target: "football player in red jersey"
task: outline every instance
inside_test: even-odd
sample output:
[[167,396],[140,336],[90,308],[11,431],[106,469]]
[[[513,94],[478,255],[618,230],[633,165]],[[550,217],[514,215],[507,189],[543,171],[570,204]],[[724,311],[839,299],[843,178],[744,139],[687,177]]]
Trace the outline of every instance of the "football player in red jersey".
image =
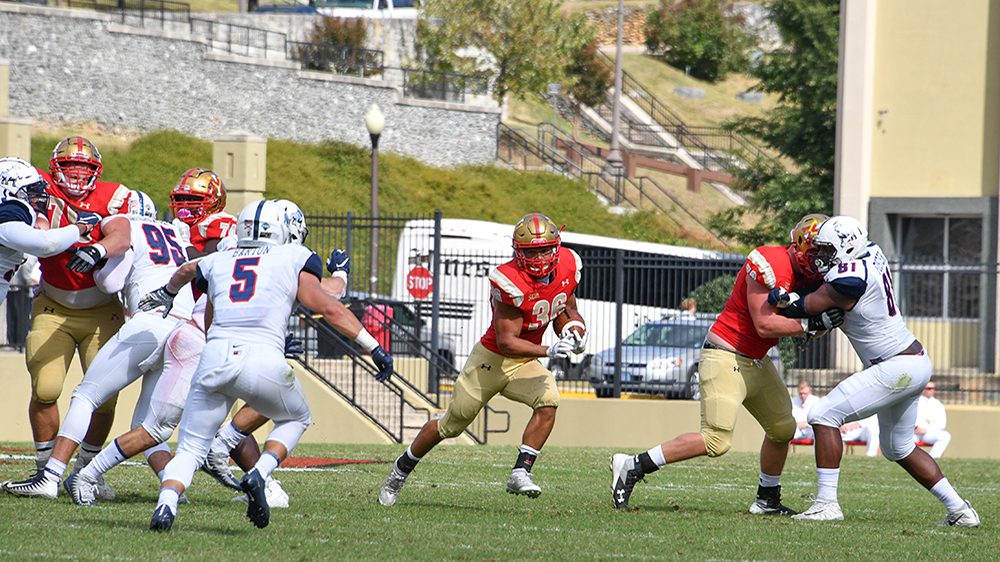
[[780,504],[780,478],[787,455],[788,445],[796,429],[789,392],[768,355],[768,351],[781,337],[816,334],[837,327],[843,320],[843,310],[830,309],[814,317],[800,320],[783,317],[767,301],[768,292],[775,287],[813,289],[823,280],[807,272],[816,270],[809,265],[811,244],[826,216],[812,213],[802,218],[792,231],[789,246],[761,246],[752,251],[738,274],[732,293],[706,339],[699,363],[701,394],[701,431],[696,433],[686,433],[637,455],[615,454],[611,458],[613,506],[626,509],[635,484],[664,465],[706,455],[713,457],[721,456],[729,450],[740,404],[744,405],[766,432],[760,454],[760,471],[757,497],[748,510],[754,514],[795,515],[794,511]]
[[[32,326],[26,340],[25,358],[32,382],[32,394],[29,406],[29,418],[36,449],[36,463],[40,469],[46,464],[59,428],[60,419],[57,402],[74,353],[78,353],[85,372],[100,348],[118,331],[124,320],[121,305],[115,297],[100,292],[93,278],[93,270],[102,259],[123,254],[131,244],[130,228],[127,220],[110,220],[105,219],[101,225],[85,236],[69,251],[39,260],[42,274],[41,293],[32,303]],[[50,162],[50,174],[42,174],[49,183],[49,200],[45,218],[53,228],[75,224],[82,213],[95,213],[105,218],[128,212],[129,189],[123,185],[99,180],[103,167],[99,151],[87,138],[72,135],[55,145]],[[77,464],[81,468],[101,447],[111,428],[116,398],[112,398],[95,412]]]
[[[397,458],[380,491],[379,502],[389,507],[396,502],[406,479],[420,460],[444,439],[458,436],[475,418],[492,397],[498,394],[531,407],[533,413],[524,431],[518,457],[507,483],[507,492],[535,498],[541,494],[541,489],[532,480],[530,471],[554,424],[559,395],[554,376],[537,359],[541,357],[564,357],[572,351],[582,352],[585,340],[585,327],[578,313],[574,292],[581,277],[581,260],[574,251],[561,247],[560,230],[548,217],[537,213],[526,215],[515,225],[513,237],[514,259],[495,268],[489,273],[493,320],[486,333],[472,351],[456,381],[451,404],[441,419],[428,421],[406,451]],[[541,345],[541,339],[549,323],[564,312],[574,319],[565,325],[559,341],[551,346]]]

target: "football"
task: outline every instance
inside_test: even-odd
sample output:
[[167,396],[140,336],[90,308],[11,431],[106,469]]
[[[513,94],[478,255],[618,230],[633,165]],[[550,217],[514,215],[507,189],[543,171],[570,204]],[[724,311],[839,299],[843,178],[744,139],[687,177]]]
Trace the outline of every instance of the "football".
[[[562,337],[562,331],[567,324],[573,320],[580,322],[585,324],[584,320],[578,312],[571,315],[570,311],[566,309],[553,320],[552,324],[554,332],[557,337]],[[571,330],[577,334],[577,336],[582,337],[586,329],[579,326],[574,326]]]

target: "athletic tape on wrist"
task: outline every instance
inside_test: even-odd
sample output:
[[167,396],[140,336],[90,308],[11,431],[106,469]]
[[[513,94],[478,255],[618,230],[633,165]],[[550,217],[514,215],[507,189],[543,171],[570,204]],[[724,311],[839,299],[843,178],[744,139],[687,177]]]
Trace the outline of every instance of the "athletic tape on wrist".
[[366,329],[362,328],[358,335],[354,340],[358,344],[367,351],[371,352],[379,345],[377,341]]

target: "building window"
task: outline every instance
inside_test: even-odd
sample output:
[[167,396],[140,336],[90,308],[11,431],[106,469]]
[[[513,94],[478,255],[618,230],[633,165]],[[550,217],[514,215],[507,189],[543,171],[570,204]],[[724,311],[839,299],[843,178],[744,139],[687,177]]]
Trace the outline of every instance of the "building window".
[[967,319],[979,318],[981,280],[984,271],[983,258],[982,221],[980,217],[904,217],[891,218],[899,257],[897,279],[897,292],[900,297],[902,309],[909,316]]

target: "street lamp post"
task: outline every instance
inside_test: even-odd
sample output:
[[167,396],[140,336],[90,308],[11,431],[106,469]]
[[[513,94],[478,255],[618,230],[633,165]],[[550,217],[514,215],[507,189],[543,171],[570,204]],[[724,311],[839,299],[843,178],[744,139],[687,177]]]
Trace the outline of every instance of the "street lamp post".
[[370,282],[369,291],[372,296],[378,293],[378,228],[376,222],[378,214],[378,144],[380,136],[384,128],[384,117],[377,104],[373,104],[365,116],[365,125],[369,133],[372,147],[371,156],[371,217],[370,272]]
[[621,194],[620,184],[624,166],[619,146],[620,113],[622,82],[622,52],[624,17],[624,0],[618,0],[618,15],[616,40],[615,68],[610,150],[607,159],[607,171],[616,176],[616,204],[620,202]]

